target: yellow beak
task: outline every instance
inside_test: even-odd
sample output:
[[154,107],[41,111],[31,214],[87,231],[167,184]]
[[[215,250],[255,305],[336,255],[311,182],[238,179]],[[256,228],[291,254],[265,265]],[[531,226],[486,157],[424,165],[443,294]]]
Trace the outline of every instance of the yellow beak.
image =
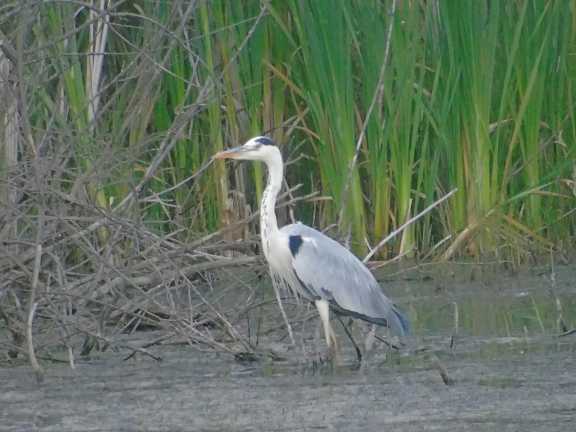
[[234,159],[239,155],[240,151],[240,147],[236,147],[231,149],[219,152],[214,155],[214,159]]

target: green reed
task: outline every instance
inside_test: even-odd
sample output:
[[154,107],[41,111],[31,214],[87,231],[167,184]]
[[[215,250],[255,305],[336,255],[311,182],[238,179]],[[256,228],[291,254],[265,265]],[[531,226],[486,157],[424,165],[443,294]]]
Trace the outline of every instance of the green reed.
[[[563,2],[496,2],[464,0],[456,2],[398,1],[394,16],[389,15],[393,1],[216,0],[209,2],[129,2],[107,11],[110,25],[98,90],[100,102],[96,112],[90,114],[93,42],[89,26],[102,16],[66,3],[47,3],[31,8],[33,25],[26,37],[34,57],[24,71],[29,81],[42,70],[50,77],[30,86],[31,126],[37,129],[53,128],[73,146],[71,189],[85,187],[91,200],[102,209],[113,208],[137,184],[179,115],[195,104],[205,88],[210,91],[147,186],[145,194],[156,198],[131,206],[132,215],[164,233],[175,232],[183,240],[235,221],[233,196],[254,209],[264,186],[264,167],[236,165],[231,171],[220,162],[191,184],[181,184],[218,150],[240,143],[252,135],[267,133],[276,139],[287,157],[308,156],[288,169],[289,184],[304,183],[307,190],[318,190],[331,198],[298,208],[299,217],[322,228],[338,221],[341,208],[345,205],[341,234],[352,233],[352,245],[359,253],[372,244],[456,186],[459,192],[440,208],[421,219],[381,252],[382,256],[431,251],[440,241],[446,241],[437,251],[450,258],[458,254],[502,254],[566,244],[574,234],[576,132],[574,115],[575,37],[573,11]],[[347,175],[370,103],[374,97],[387,43],[387,29],[394,24],[384,78],[383,91],[369,120],[349,185]],[[7,21],[21,5],[0,11]]]

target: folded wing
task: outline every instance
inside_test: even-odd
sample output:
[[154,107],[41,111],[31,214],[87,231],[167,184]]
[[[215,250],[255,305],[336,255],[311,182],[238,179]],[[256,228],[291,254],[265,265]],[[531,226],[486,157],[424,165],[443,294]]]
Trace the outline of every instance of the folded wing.
[[317,299],[326,299],[335,311],[381,325],[388,326],[395,334],[404,335],[409,332],[409,323],[407,319],[384,293],[369,269],[354,255],[342,245],[316,230],[305,225],[298,223],[282,227],[281,232],[288,236],[293,269],[299,281],[304,287],[304,292],[308,293],[312,300]]

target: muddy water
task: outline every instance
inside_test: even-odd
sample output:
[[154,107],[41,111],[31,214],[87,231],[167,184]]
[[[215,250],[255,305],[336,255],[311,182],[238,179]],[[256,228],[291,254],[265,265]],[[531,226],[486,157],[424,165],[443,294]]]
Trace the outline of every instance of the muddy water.
[[[0,369],[0,431],[301,431],[316,430],[339,431],[435,431],[576,431],[576,334],[559,337],[558,320],[560,314],[568,327],[576,326],[576,274],[572,267],[564,267],[553,273],[535,271],[518,276],[481,275],[408,277],[403,273],[386,275],[387,290],[402,303],[414,321],[414,333],[403,353],[391,353],[379,344],[363,369],[353,368],[353,352],[346,343],[341,364],[334,368],[314,366],[312,361],[293,360],[242,364],[223,354],[201,353],[186,347],[159,347],[157,353],[162,355],[162,363],[142,356],[126,362],[113,353],[88,362],[79,362],[75,371],[66,366],[48,366],[45,382],[39,386],[26,366]],[[445,386],[434,364],[439,360],[455,383]]]

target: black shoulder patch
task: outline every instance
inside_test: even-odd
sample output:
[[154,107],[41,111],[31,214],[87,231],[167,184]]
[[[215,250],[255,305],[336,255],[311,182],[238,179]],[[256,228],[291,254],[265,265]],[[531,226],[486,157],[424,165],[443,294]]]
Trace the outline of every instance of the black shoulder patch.
[[303,242],[302,236],[298,235],[292,235],[294,236],[289,236],[289,247],[291,252],[294,258],[297,255]]
[[263,145],[274,145],[274,143],[270,138],[266,137],[260,137],[255,141]]

